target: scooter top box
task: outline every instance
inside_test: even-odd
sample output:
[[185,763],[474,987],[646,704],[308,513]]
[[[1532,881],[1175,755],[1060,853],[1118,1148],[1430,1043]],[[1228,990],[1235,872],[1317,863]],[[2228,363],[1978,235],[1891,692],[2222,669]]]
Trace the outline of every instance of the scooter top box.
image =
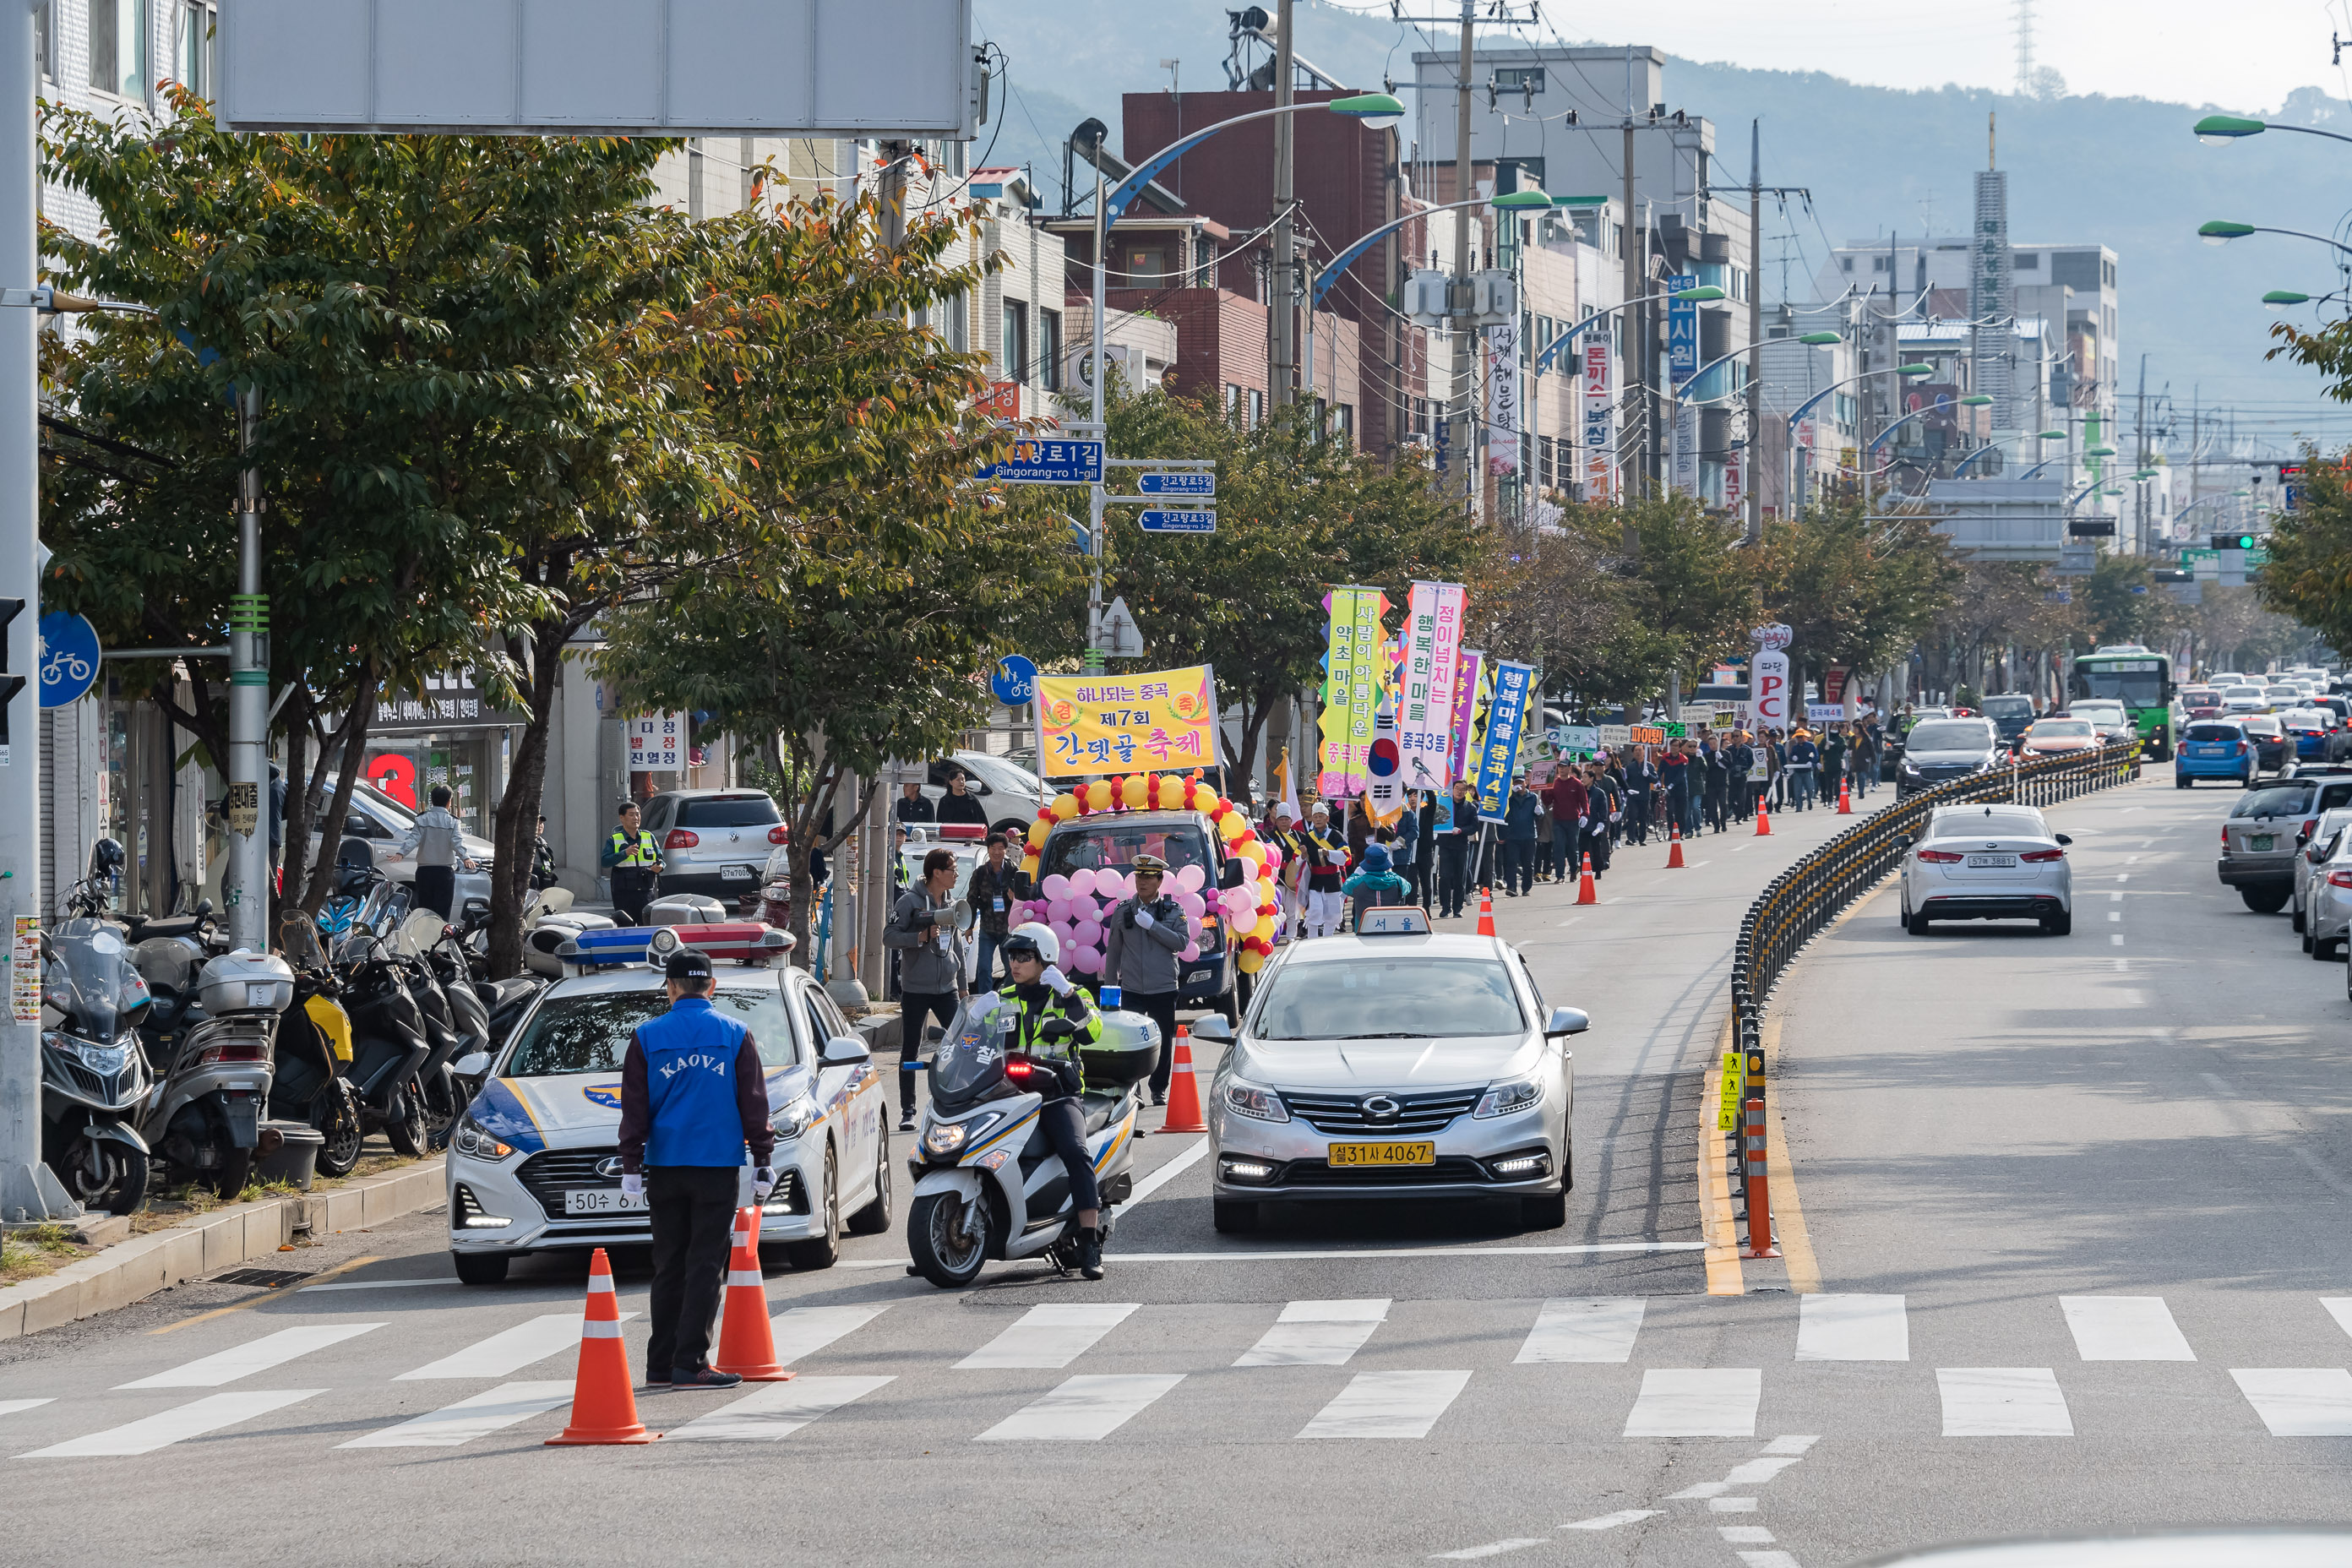
[[1122,1089],[1148,1079],[1156,1065],[1162,1047],[1157,1023],[1146,1015],[1125,1011],[1107,1011],[1102,1014],[1103,1030],[1101,1040],[1081,1044],[1080,1061],[1087,1088],[1101,1090]]
[[198,978],[199,1003],[207,1016],[218,1017],[242,1012],[278,1012],[292,1004],[293,973],[287,962],[275,955],[240,950],[214,958],[204,964]]

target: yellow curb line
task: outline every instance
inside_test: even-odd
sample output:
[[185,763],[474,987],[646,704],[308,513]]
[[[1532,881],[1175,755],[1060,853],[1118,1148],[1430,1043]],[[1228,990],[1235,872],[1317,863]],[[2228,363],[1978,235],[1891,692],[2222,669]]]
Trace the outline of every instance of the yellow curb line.
[[1722,1086],[1722,1056],[1730,1050],[1734,1034],[1733,1018],[1727,1017],[1713,1061],[1705,1074],[1700,1121],[1697,1174],[1707,1292],[1710,1296],[1740,1296],[1746,1293],[1727,1178],[1721,1154],[1722,1140],[1717,1120]]
[[[1768,1168],[1770,1173],[1770,1204],[1775,1237],[1782,1254],[1790,1289],[1798,1293],[1818,1293],[1821,1288],[1821,1275],[1800,1200],[1793,1163],[1789,1151],[1780,1109],[1780,1095],[1767,1092]],[[1761,1022],[1760,1039],[1765,1057],[1768,1086],[1777,1076],[1780,1058],[1781,1020],[1769,1013]]]
[[[185,1326],[247,1310],[270,1300],[282,1300],[288,1292],[280,1289],[265,1291],[244,1301],[194,1315],[147,1331],[151,1336],[167,1333]],[[371,1255],[354,1258],[312,1276],[312,1282],[327,1279],[373,1262],[383,1260],[382,1256]]]

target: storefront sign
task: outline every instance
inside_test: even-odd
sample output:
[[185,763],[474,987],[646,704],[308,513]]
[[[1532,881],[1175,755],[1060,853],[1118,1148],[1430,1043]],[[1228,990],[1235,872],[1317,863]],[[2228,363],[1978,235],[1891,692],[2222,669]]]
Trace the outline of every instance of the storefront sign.
[[1585,500],[1595,503],[1614,500],[1615,483],[1611,347],[1605,336],[1589,334],[1583,347]]
[[1790,659],[1781,647],[1760,647],[1749,664],[1753,710],[1758,722],[1762,726],[1785,730],[1790,721]]
[[486,700],[476,686],[470,669],[427,676],[421,692],[396,695],[387,690],[379,690],[374,720],[370,728],[370,739],[433,732],[504,728],[524,722],[520,713],[499,708]]
[[1181,771],[1220,764],[1215,731],[1217,711],[1213,667],[1207,665],[1115,676],[1037,676],[1035,706],[1040,773],[1048,777],[1134,772],[1145,768]]
[[677,772],[683,769],[688,731],[686,716],[677,712],[638,716],[628,721],[628,771],[633,772]]
[[1664,289],[1669,294],[1667,319],[1669,364],[1673,384],[1678,393],[1699,368],[1699,305],[1697,300],[1676,297],[1697,288],[1697,278],[1685,275],[1666,279]]
[[1519,466],[1519,330],[1517,317],[1486,328],[1487,353],[1487,457],[1491,474],[1515,473]]
[[1396,737],[1404,784],[1408,788],[1443,790],[1451,784],[1450,742],[1465,589],[1457,584],[1414,582],[1410,591],[1405,628],[1404,663]]

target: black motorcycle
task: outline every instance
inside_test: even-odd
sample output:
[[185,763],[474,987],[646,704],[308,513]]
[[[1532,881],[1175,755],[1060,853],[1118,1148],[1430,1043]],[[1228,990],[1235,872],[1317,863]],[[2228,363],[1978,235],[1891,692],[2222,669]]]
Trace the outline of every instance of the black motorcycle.
[[325,1139],[315,1161],[318,1173],[335,1178],[348,1175],[358,1164],[365,1134],[359,1100],[344,1072],[353,1055],[352,1022],[341,1005],[341,980],[327,963],[315,926],[308,915],[297,910],[281,923],[280,947],[295,972],[294,1001],[280,1020],[277,1039],[277,1068],[268,1108],[274,1119],[306,1122]]

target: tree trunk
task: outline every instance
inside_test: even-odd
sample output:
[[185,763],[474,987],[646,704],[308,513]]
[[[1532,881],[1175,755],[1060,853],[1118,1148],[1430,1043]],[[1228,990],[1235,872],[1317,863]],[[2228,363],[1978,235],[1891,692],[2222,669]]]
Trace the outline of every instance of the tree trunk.
[[488,964],[492,978],[505,978],[519,973],[522,965],[521,912],[529,894],[537,823],[541,808],[553,705],[559,684],[562,647],[584,617],[575,615],[541,622],[532,628],[530,650],[532,658],[528,689],[529,717],[516,743],[512,772],[494,815],[494,872],[491,882]]
[[321,763],[339,750],[337,786],[320,820],[320,847],[307,879],[300,909],[315,918],[333,884],[331,868],[335,866],[351,799],[362,764],[369,730],[375,711],[376,675],[372,657],[362,660],[353,687],[356,695],[341,723],[322,749]]
[[[787,816],[792,886],[788,930],[793,941],[793,962],[803,968],[814,968],[813,922],[818,891],[811,869],[812,856],[820,852],[831,855],[850,837],[868,808],[878,780],[861,795],[855,811],[836,815],[833,809],[846,774],[830,757],[819,769],[805,758],[797,769],[783,737],[778,736],[776,751],[785,778],[810,777],[814,769],[814,783],[805,795],[793,799]],[[820,836],[818,826],[832,813],[839,826],[829,835]],[[836,856],[834,867],[835,889],[844,885]]]

